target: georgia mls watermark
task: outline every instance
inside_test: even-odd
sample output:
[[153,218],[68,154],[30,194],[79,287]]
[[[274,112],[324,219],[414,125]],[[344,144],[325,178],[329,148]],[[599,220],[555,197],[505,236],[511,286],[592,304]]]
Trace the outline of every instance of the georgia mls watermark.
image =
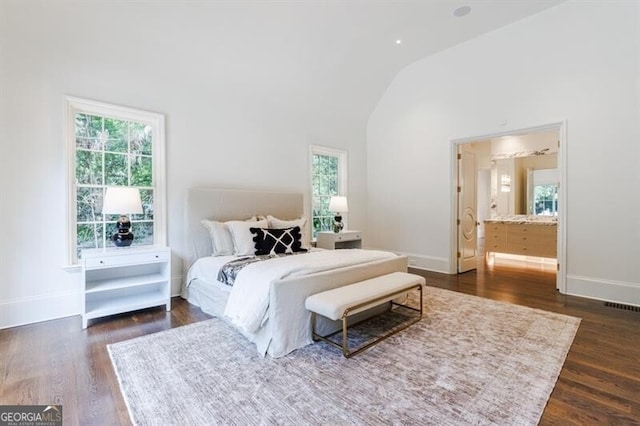
[[62,426],[62,405],[0,405],[0,426]]

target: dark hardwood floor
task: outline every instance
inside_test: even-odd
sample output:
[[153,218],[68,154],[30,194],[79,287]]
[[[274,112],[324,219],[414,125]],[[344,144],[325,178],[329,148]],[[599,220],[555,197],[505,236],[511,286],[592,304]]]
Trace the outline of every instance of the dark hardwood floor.
[[[453,276],[416,270],[411,271],[426,276],[428,285],[583,318],[582,322],[556,385],[541,420],[541,424],[611,425],[640,424],[640,313],[607,307],[602,302],[563,295],[556,292],[553,268],[536,263],[496,261],[493,265],[480,264],[478,270]],[[106,348],[108,344],[203,320],[210,317],[180,298],[174,298],[171,313],[159,308],[93,321],[88,329],[82,331],[80,316],[8,329],[0,330],[0,404],[63,404],[64,425],[107,425],[130,424],[126,408]]]

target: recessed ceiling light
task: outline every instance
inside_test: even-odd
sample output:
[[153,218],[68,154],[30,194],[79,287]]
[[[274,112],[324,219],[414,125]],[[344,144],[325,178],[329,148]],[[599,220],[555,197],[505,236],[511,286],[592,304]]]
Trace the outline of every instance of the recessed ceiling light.
[[402,40],[400,39],[396,39],[395,43],[399,45],[400,44],[402,44]]
[[471,7],[469,6],[463,6],[459,7],[453,11],[453,15],[457,17],[462,17],[468,15],[471,11]]

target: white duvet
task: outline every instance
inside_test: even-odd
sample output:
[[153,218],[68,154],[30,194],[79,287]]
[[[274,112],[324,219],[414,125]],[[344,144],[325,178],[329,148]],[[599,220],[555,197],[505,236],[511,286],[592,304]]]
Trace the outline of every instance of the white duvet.
[[255,333],[267,319],[270,286],[272,282],[288,277],[298,276],[389,258],[396,255],[385,251],[350,249],[345,250],[330,250],[316,251],[305,254],[271,259],[266,261],[253,263],[243,268],[238,274],[227,303],[224,315],[228,317],[233,324],[246,333]]

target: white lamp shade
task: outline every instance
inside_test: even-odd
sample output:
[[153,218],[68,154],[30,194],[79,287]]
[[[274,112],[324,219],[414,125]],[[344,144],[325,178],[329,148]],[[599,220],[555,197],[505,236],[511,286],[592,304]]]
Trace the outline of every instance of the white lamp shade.
[[139,191],[137,188],[125,187],[108,187],[103,201],[102,212],[104,214],[143,214],[142,204]]
[[330,200],[329,206],[329,210],[335,212],[343,213],[347,213],[348,211],[348,207],[347,198],[344,196],[332,196]]

